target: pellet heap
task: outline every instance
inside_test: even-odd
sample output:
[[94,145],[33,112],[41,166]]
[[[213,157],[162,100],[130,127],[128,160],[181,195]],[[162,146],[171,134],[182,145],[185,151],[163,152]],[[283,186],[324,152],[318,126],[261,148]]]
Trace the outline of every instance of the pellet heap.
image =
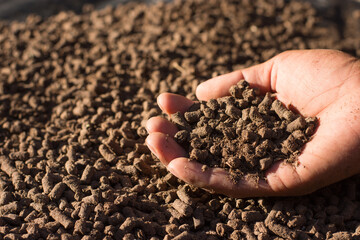
[[[279,239],[283,238],[316,239],[352,239],[360,236],[359,179],[353,178],[305,197],[276,199],[272,198],[234,199],[206,192],[183,183],[170,174],[150,153],[143,141],[147,134],[143,124],[146,120],[161,113],[154,100],[159,93],[169,91],[193,98],[198,83],[213,76],[264,61],[283,50],[321,47],[343,49],[337,36],[316,25],[318,18],[307,3],[272,1],[189,0],[149,5],[135,3],[96,11],[86,6],[82,15],[64,12],[45,20],[30,15],[25,22],[0,23],[0,34],[0,238],[5,239],[198,239]],[[347,40],[345,49],[352,54],[360,53],[355,41]]]
[[229,89],[230,96],[210,100],[206,102],[195,102],[183,115],[179,112],[172,115],[171,119],[180,130],[175,135],[174,139],[188,150],[190,159],[204,164],[203,170],[206,171],[207,167],[217,167],[227,169],[232,180],[236,182],[241,178],[250,177],[256,181],[260,178],[264,178],[264,172],[276,161],[285,161],[295,164],[304,144],[308,141],[315,130],[317,125],[317,119],[313,117],[304,118],[288,109],[268,91],[265,96],[261,96],[258,90],[250,88],[246,80],[242,80]]

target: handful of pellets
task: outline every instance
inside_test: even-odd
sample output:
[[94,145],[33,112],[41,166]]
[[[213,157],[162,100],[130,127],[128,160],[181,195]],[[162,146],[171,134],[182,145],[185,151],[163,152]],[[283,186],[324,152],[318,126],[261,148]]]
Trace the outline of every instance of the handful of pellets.
[[230,96],[195,103],[182,115],[179,111],[171,116],[172,122],[176,124],[179,130],[175,136],[175,140],[189,152],[190,160],[194,160],[204,164],[203,171],[208,167],[220,167],[228,170],[232,179],[236,181],[245,176],[252,176],[257,179],[264,178],[264,172],[276,161],[283,160],[296,164],[296,159],[305,143],[310,140],[317,126],[317,119],[313,117],[304,118],[288,109],[269,92],[263,97],[256,89],[250,88],[246,80],[242,80],[229,89]]

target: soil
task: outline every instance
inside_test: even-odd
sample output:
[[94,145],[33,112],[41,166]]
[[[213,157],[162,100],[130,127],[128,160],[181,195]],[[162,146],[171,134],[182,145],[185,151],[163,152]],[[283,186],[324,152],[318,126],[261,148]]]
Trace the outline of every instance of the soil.
[[311,117],[305,118],[289,110],[269,92],[263,97],[256,90],[251,88],[245,80],[241,80],[229,89],[230,96],[223,97],[218,99],[212,99],[207,102],[198,102],[193,105],[182,116],[180,112],[172,115],[172,120],[180,130],[175,135],[175,140],[185,148],[189,153],[190,160],[194,160],[204,164],[204,172],[209,167],[225,168],[230,174],[230,178],[236,182],[240,179],[251,177],[256,181],[261,178],[265,180],[264,173],[275,161],[284,161],[296,165],[298,156],[306,142],[310,140],[317,127],[317,119]]
[[[236,199],[210,193],[186,184],[171,175],[151,153],[144,143],[147,134],[144,125],[146,120],[161,113],[156,103],[156,97],[163,92],[179,93],[195,100],[195,89],[199,83],[211,77],[264,61],[286,49],[329,48],[344,50],[351,54],[359,56],[358,39],[342,39],[328,29],[317,25],[318,17],[312,7],[306,3],[275,1],[188,0],[150,5],[132,3],[98,11],[87,6],[82,14],[62,12],[45,20],[31,15],[23,22],[0,23],[0,239],[216,239],[356,239],[360,237],[359,176],[354,177],[306,196],[294,198],[260,198]],[[230,114],[236,116],[236,111],[229,109]]]

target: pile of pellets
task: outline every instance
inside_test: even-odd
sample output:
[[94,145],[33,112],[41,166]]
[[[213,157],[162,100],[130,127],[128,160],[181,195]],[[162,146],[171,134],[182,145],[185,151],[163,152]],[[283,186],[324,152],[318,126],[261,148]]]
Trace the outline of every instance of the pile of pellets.
[[23,22],[0,23],[0,239],[105,239],[267,239],[354,239],[360,237],[359,178],[355,177],[303,197],[278,199],[272,198],[236,199],[210,193],[186,184],[169,173],[150,152],[144,143],[147,133],[144,127],[145,120],[162,113],[156,104],[156,97],[163,92],[177,93],[193,99],[197,85],[208,78],[261,62],[287,49],[326,48],[344,49],[351,54],[358,54],[357,41],[347,40],[345,49],[338,36],[317,24],[320,20],[311,6],[307,3],[276,1],[187,0],[149,5],[134,3],[98,10],[86,6],[82,15],[64,11],[45,20],[31,15]]
[[175,140],[185,148],[189,153],[190,160],[194,160],[203,164],[203,171],[206,171],[207,167],[215,167],[227,169],[233,182],[238,182],[240,178],[250,177],[257,182],[260,178],[264,179],[264,173],[275,161],[284,161],[297,165],[297,157],[301,152],[302,148],[316,130],[318,120],[314,117],[306,118],[289,110],[268,91],[265,96],[261,96],[259,91],[250,87],[244,79],[229,89],[230,96],[210,100],[206,102],[195,102],[183,115],[179,112],[171,115],[171,119],[180,130],[174,136]]

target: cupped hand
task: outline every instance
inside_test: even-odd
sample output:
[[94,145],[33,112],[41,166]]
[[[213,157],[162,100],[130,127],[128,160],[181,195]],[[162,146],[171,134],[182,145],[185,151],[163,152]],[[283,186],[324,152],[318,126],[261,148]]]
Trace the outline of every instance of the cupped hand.
[[[205,171],[201,170],[202,164],[188,160],[186,151],[174,141],[173,137],[177,131],[177,127],[165,119],[160,117],[151,118],[147,123],[149,135],[146,142],[150,149],[161,161],[171,173],[184,181],[196,186],[234,197],[279,196],[307,194],[322,187],[354,175],[360,172],[360,60],[338,51],[332,50],[300,50],[283,52],[264,63],[248,68],[213,78],[199,85],[195,94],[199,100],[207,100],[229,95],[229,88],[243,78],[250,83],[250,87],[257,87],[264,93],[270,91],[275,93],[278,99],[304,116],[316,116],[319,120],[319,126],[312,140],[306,144],[302,152],[298,157],[299,165],[295,166],[281,162],[276,162],[266,172],[266,179],[256,183],[244,179],[236,183],[230,180],[229,175],[225,170],[218,168],[211,168]],[[174,94],[165,93],[158,96],[158,104],[163,111],[170,115],[178,111],[185,112],[193,103],[190,99]]]

